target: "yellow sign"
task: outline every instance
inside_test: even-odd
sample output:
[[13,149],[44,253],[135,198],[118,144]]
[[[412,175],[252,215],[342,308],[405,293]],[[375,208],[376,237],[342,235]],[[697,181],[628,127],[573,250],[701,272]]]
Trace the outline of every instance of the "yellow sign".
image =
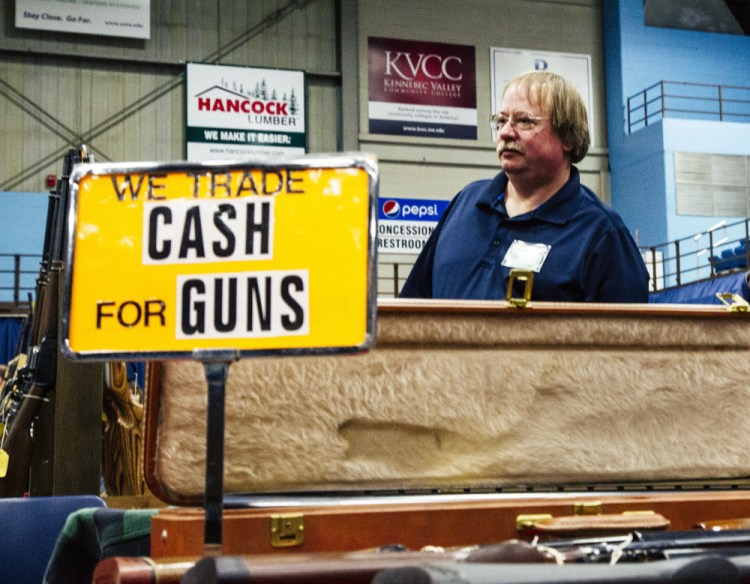
[[377,168],[372,158],[341,156],[323,158],[303,157],[286,164],[264,165],[175,163],[167,165],[80,165],[73,173],[68,268],[63,310],[64,353],[74,358],[194,356],[193,351],[286,352],[361,350],[368,348],[374,335],[374,222],[377,191]]

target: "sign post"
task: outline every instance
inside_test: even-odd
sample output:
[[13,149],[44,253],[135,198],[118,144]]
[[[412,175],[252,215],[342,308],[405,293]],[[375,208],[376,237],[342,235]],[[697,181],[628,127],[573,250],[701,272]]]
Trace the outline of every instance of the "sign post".
[[61,331],[63,355],[74,360],[114,360],[194,359],[203,362],[208,386],[208,409],[205,540],[207,553],[221,552],[225,384],[230,363],[244,356],[354,353],[369,350],[375,337],[377,164],[369,155],[329,155],[231,163],[87,164],[76,166],[71,177],[71,202],[68,220],[67,270],[63,292]]

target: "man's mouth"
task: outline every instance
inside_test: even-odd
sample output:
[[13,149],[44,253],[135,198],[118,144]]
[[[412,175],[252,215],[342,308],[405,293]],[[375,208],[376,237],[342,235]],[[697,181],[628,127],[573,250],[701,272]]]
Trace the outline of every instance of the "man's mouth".
[[511,153],[522,154],[524,153],[523,149],[521,146],[514,143],[502,143],[498,145],[497,151],[501,155],[507,152]]

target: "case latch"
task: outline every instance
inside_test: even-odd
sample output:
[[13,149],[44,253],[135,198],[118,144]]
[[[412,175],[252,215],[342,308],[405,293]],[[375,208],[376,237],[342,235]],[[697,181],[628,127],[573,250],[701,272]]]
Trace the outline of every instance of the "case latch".
[[603,510],[601,501],[588,501],[586,502],[580,502],[574,503],[573,511],[574,515],[580,516],[587,515],[597,515],[602,514]]
[[750,304],[746,301],[740,295],[732,293],[717,293],[716,295],[722,303],[726,305],[731,312],[747,312],[750,307]]
[[274,547],[291,547],[303,545],[304,537],[304,515],[300,513],[295,514],[287,514],[271,515],[271,545]]
[[524,514],[516,516],[516,531],[524,531],[533,528],[536,523],[542,520],[548,520],[554,517],[550,514],[539,513],[541,514]]
[[[529,270],[513,269],[510,272],[507,288],[506,297],[507,302],[513,307],[522,308],[532,306],[530,301],[533,285],[533,272]],[[525,283],[523,297],[514,297],[513,292],[516,281]]]

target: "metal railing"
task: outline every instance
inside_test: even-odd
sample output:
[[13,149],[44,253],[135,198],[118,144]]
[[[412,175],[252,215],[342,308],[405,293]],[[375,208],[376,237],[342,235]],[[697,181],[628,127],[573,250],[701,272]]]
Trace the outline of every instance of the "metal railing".
[[682,118],[740,122],[750,122],[750,87],[666,81],[663,80],[627,98],[627,126],[629,134],[666,117],[678,117]]
[[378,262],[378,297],[397,297],[412,268],[413,262]]
[[[723,221],[696,235],[649,247],[640,248],[651,277],[650,290],[657,291],[683,286],[692,283],[720,277],[734,271],[747,270],[750,266],[750,218],[729,225]],[[15,306],[26,306],[28,294],[35,292],[40,256],[32,254],[0,254],[0,303],[11,303]],[[378,297],[397,297],[412,268],[413,262],[382,262],[378,262],[377,291]]]
[[[39,264],[41,256],[33,254],[0,254],[0,305],[6,304],[15,307],[28,307],[28,294],[35,294],[36,284],[36,278],[39,273]],[[385,297],[397,297],[412,267],[413,262],[379,262],[377,287],[378,296]]]
[[[725,276],[731,273],[750,270],[750,217],[730,224],[723,220],[703,231],[688,237],[640,249],[651,277],[649,287],[652,293]],[[412,262],[378,262],[378,297],[397,297],[412,268]]]
[[36,278],[39,273],[39,264],[42,256],[34,254],[6,254],[0,253],[0,303],[9,303],[15,306],[28,306],[28,294],[34,294],[36,287]]
[[650,290],[654,292],[683,286],[693,283],[712,279],[740,271],[747,271],[750,266],[750,218],[729,224],[722,221],[693,236],[680,239],[649,247],[642,247],[641,251],[650,275]]

